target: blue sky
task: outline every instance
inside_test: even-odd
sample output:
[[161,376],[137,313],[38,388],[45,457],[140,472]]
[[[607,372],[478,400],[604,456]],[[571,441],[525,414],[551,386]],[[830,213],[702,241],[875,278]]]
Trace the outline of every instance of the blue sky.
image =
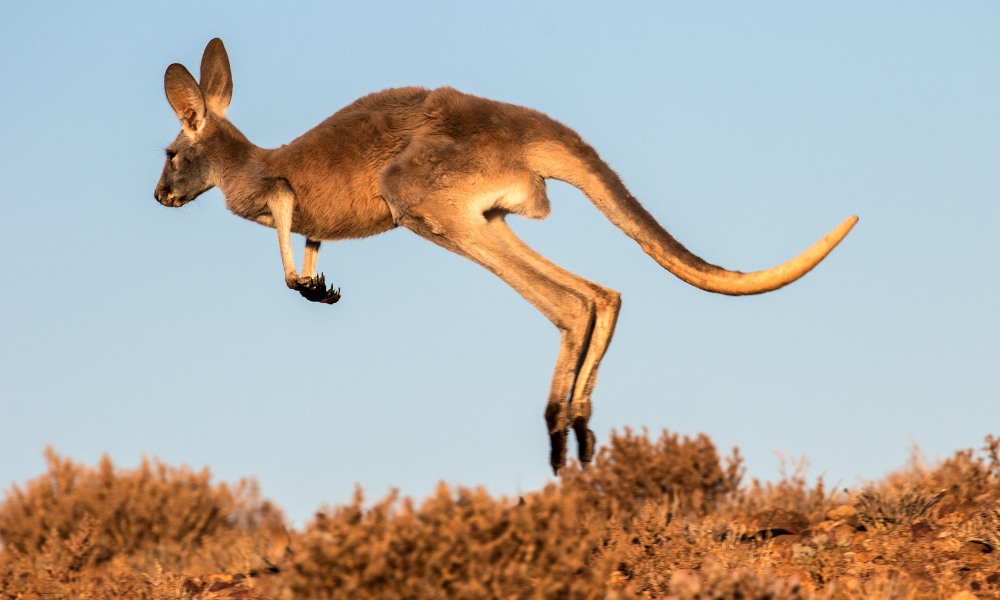
[[402,230],[363,240],[324,245],[318,265],[344,293],[337,306],[309,304],[284,286],[274,232],[227,213],[217,190],[181,209],[165,209],[152,198],[165,146],[179,130],[162,90],[163,71],[174,61],[196,70],[206,41],[221,36],[232,59],[235,89],[229,116],[257,145],[284,144],[362,94],[400,85],[446,86],[542,110],[579,131],[620,174],[630,189],[679,240],[711,262],[741,270],[763,269],[792,257],[852,213],[861,223],[818,269],[788,288],[758,297],[730,298],[700,292],[663,271],[573,188],[550,182],[553,214],[543,222],[511,221],[522,236],[553,261],[623,293],[623,311],[595,393],[594,427],[600,442],[622,427],[709,434],[723,452],[738,444],[753,477],[778,478],[780,456],[808,458],[811,474],[850,487],[903,466],[916,444],[931,461],[979,444],[1000,423],[1000,254],[995,247],[1000,208],[1000,9],[996,3],[669,3],[516,2],[498,3],[139,3],[96,6],[38,2],[10,5],[0,26],[0,65],[4,79],[0,193],[5,213],[0,240],[0,490],[43,473],[45,446],[90,464],[106,451],[120,465],[134,466],[143,455],[210,469],[220,481],[250,477],[299,524],[324,504],[347,502],[356,483],[377,498],[394,486],[419,498],[441,480],[509,495],[538,489],[550,476],[542,412],[558,344],[557,331],[493,275]]

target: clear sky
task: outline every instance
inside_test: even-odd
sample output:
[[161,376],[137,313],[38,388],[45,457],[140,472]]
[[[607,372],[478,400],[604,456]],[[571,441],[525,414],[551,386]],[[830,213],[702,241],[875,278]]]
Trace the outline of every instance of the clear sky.
[[322,247],[318,266],[344,293],[334,307],[309,303],[284,286],[275,232],[228,214],[217,190],[180,209],[163,208],[152,197],[167,145],[180,129],[161,88],[166,65],[180,61],[196,72],[206,41],[221,36],[232,60],[235,90],[229,116],[255,144],[271,147],[286,143],[360,95],[400,85],[447,86],[541,110],[574,128],[618,171],[631,190],[678,239],[707,260],[741,271],[768,267],[792,257],[852,213],[861,223],[818,269],[786,289],[757,297],[730,298],[697,291],[661,269],[573,188],[550,182],[553,213],[546,221],[510,220],[527,241],[561,265],[623,293],[622,317],[594,396],[598,440],[623,427],[709,434],[723,452],[738,444],[754,477],[777,479],[781,456],[808,458],[811,474],[850,487],[904,465],[914,444],[934,461],[998,432],[1000,376],[1000,4],[992,2],[682,3],[532,2],[116,3],[11,3],[0,22],[1,127],[0,132],[0,490],[43,473],[45,446],[91,464],[105,451],[122,466],[135,466],[143,455],[211,470],[220,481],[250,477],[300,525],[321,505],[347,502],[356,483],[373,499],[394,488],[421,498],[441,480],[509,495],[538,489],[550,476],[542,414],[559,334],[539,313],[489,273],[404,231]]

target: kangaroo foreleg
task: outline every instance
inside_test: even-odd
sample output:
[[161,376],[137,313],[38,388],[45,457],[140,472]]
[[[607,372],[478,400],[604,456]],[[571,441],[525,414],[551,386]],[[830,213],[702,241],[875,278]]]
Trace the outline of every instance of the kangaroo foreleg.
[[291,289],[296,290],[305,298],[311,301],[329,304],[337,302],[340,298],[340,289],[327,288],[323,274],[315,275],[316,262],[320,241],[307,239],[304,256],[302,276],[296,271],[291,243],[291,225],[295,198],[293,192],[283,183],[279,188],[268,200],[268,205],[277,234],[280,254],[285,275],[286,285]]
[[311,301],[327,304],[336,303],[341,297],[339,288],[335,289],[331,286],[327,288],[323,273],[316,275],[316,265],[319,248],[321,244],[320,240],[306,239],[302,275],[299,279],[301,287],[297,288],[301,295]]
[[302,277],[314,277],[316,274],[316,266],[318,253],[321,243],[320,241],[307,238],[305,244],[304,258],[303,262],[302,273]]

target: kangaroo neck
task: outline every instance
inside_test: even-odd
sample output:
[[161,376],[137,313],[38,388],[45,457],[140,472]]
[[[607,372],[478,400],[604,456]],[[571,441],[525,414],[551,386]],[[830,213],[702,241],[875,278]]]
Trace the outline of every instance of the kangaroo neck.
[[211,128],[204,141],[204,153],[211,159],[212,182],[223,194],[227,208],[237,216],[268,225],[267,197],[275,190],[276,178],[268,172],[266,158],[268,151],[253,144],[237,128],[224,118],[215,117],[205,126]]
[[246,136],[226,120],[219,120],[215,125],[218,129],[212,137],[209,155],[213,157],[213,166],[215,184],[226,198],[227,206],[234,202],[241,203],[264,192],[261,188],[270,177],[266,171],[266,155],[268,151],[251,143]]

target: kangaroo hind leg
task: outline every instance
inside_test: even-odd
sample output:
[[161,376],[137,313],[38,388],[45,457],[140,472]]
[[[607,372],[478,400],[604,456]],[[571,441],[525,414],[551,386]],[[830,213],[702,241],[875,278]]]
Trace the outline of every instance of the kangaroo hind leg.
[[[476,154],[459,152],[443,139],[414,145],[381,173],[380,190],[392,210],[396,223],[442,247],[470,259],[498,276],[549,319],[562,335],[545,413],[550,442],[550,462],[556,473],[564,465],[569,427],[575,429],[581,462],[589,462],[594,453],[594,437],[587,425],[591,413],[590,392],[617,318],[619,295],[553,264],[522,242],[506,224],[503,217],[512,212],[541,219],[549,211],[542,180],[531,171],[509,168],[501,172],[489,172],[490,161],[483,161],[474,169],[467,168]],[[440,175],[445,172],[453,174],[448,179]]]
[[[582,344],[582,351],[577,356],[573,379],[573,387],[564,395],[555,395],[555,385],[545,413],[550,432],[558,425],[568,407],[568,417],[564,422],[571,426],[577,439],[579,460],[585,465],[591,461],[595,448],[594,436],[588,425],[592,413],[591,394],[596,383],[598,368],[612,338],[620,307],[620,293],[582,278],[558,266],[536,252],[517,237],[502,217],[493,217],[488,222],[493,232],[505,245],[514,251],[536,271],[543,272],[556,283],[564,287],[586,302],[588,322],[581,330],[585,332]],[[571,350],[564,344],[560,351],[560,360],[564,351]]]
[[414,211],[401,219],[401,224],[436,244],[472,260],[498,276],[547,317],[561,331],[561,341],[545,412],[545,417],[550,440],[550,464],[556,473],[564,465],[569,427],[573,428],[577,438],[580,461],[590,462],[594,452],[594,436],[587,427],[591,412],[589,395],[574,396],[574,389],[582,381],[594,381],[596,369],[610,339],[618,308],[618,293],[588,281],[553,264],[522,242],[504,222],[504,212],[495,210],[483,215],[461,216],[436,213],[431,225]]

